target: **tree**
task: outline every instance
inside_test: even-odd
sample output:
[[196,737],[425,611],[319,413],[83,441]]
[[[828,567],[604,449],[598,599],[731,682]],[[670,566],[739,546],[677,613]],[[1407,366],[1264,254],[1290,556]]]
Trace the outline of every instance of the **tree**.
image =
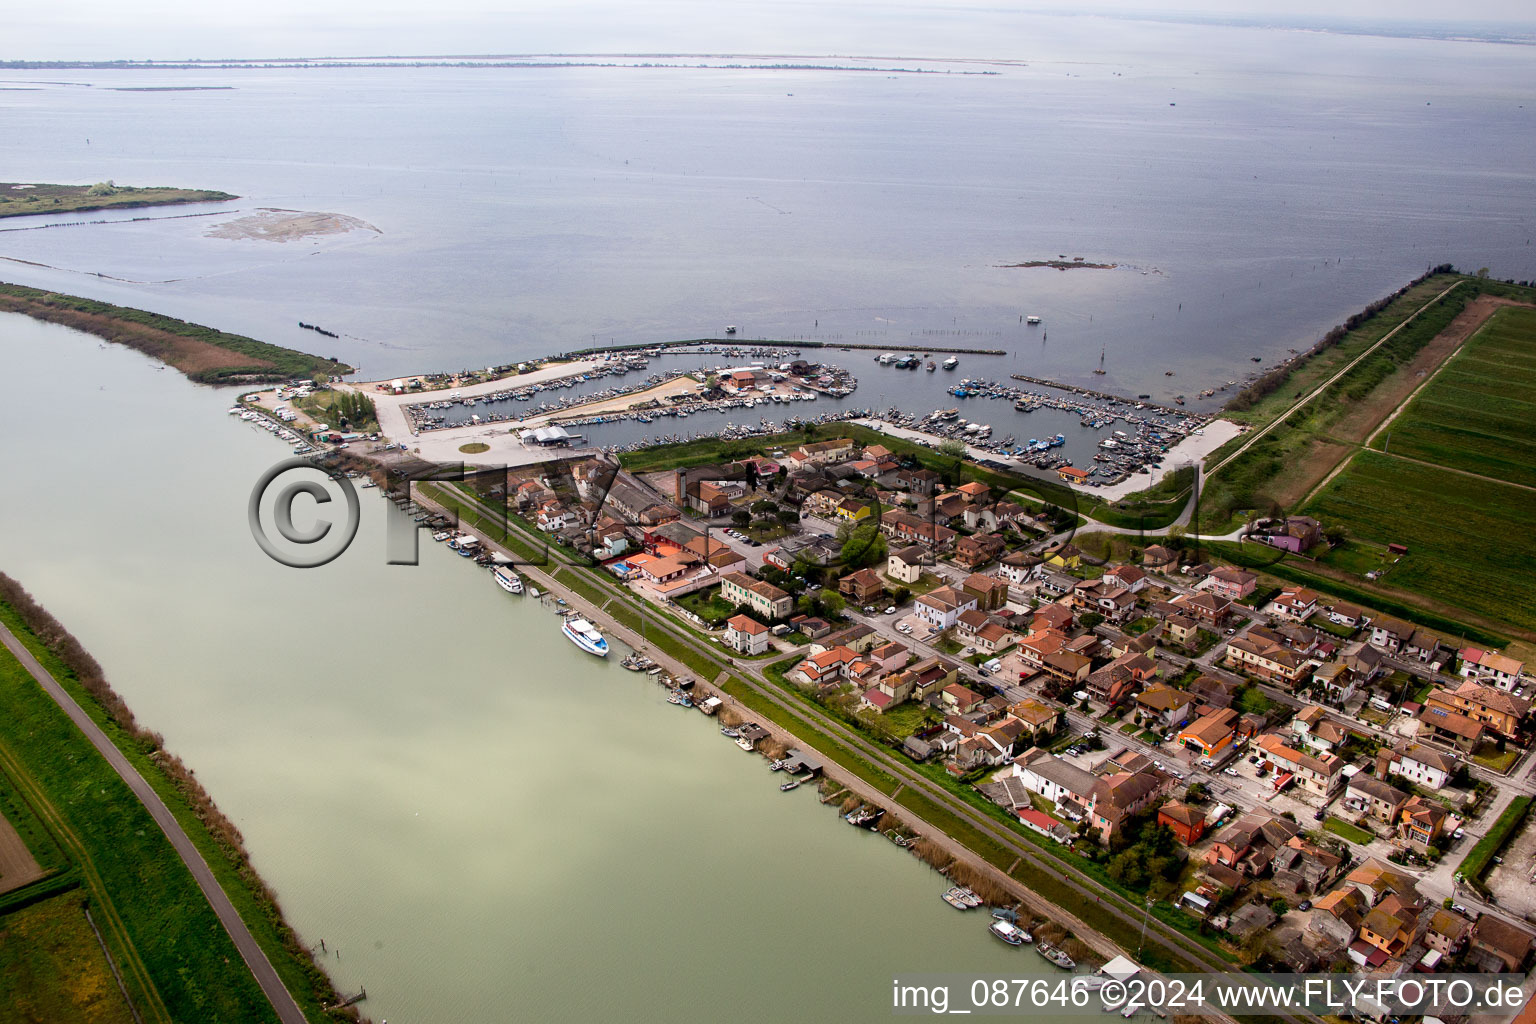
[[1290,909],[1289,905],[1283,898],[1275,897],[1269,904],[1271,910],[1278,917],[1283,917]]
[[823,588],[819,593],[820,604],[826,614],[834,618],[842,615],[846,605],[846,600],[843,595],[833,590]]
[[895,590],[892,596],[893,604],[898,606],[903,605],[911,598],[911,592],[909,588],[905,586],[899,586]]
[[1104,615],[1094,612],[1088,612],[1079,617],[1079,622],[1085,629],[1092,630],[1104,621]]
[[745,509],[737,508],[731,514],[731,520],[734,525],[739,528],[747,527],[751,520],[751,513]]
[[1186,790],[1185,797],[1186,801],[1192,803],[1200,803],[1205,801],[1208,795],[1207,787],[1202,783],[1196,782],[1188,786]]
[[958,439],[946,439],[940,443],[937,449],[938,453],[948,458],[955,459],[963,458],[967,451],[966,445]]
[[799,513],[793,509],[779,508],[776,514],[776,518],[781,525],[788,526],[792,526],[799,521]]
[[880,533],[878,524],[872,521],[868,521],[850,529],[844,537],[841,528],[839,533],[843,542],[841,553],[842,560],[850,570],[860,569],[884,560],[887,554],[887,544],[884,536]]

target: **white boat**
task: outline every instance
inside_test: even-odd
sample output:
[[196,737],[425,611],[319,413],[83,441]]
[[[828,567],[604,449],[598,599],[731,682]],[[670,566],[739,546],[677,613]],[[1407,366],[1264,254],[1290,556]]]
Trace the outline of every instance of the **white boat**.
[[958,358],[955,356],[951,356],[942,363],[942,367],[946,370],[954,370],[958,365]]
[[528,595],[533,598],[536,599],[540,597],[540,592],[536,588],[529,586],[527,590]]
[[1037,315],[1029,315],[1025,318],[1027,323],[1033,325],[1041,323],[1041,317]]
[[581,617],[571,617],[564,621],[561,628],[563,633],[575,644],[583,650],[604,658],[608,653],[609,648],[606,640],[594,626]]
[[523,593],[524,586],[521,577],[513,570],[505,566],[497,566],[491,573],[500,587],[510,594],[519,595]]
[[991,922],[989,929],[993,935],[1012,946],[1019,946],[1030,940],[1028,934],[1014,924],[1004,920],[996,919]]

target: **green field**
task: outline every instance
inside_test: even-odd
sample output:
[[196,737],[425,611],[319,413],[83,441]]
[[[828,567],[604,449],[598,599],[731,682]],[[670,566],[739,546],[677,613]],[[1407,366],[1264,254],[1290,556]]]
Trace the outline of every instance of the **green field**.
[[1385,584],[1527,630],[1536,629],[1536,606],[1528,598],[1536,587],[1536,548],[1530,533],[1532,494],[1527,490],[1363,450],[1304,510],[1325,524],[1344,526],[1352,537],[1382,543],[1404,543],[1410,551],[1381,581]]
[[1491,317],[1371,446],[1399,455],[1536,487],[1536,446],[1531,443],[1536,433],[1536,366],[1530,357],[1536,352],[1536,309],[1504,308]]
[[84,900],[77,894],[61,895],[0,918],[0,1024],[51,1021],[88,1022],[92,1024],[132,1024],[134,1018],[117,985],[102,950],[85,916]]
[[1458,871],[1469,884],[1479,885],[1492,860],[1513,838],[1525,821],[1532,803],[1531,796],[1516,796],[1482,839],[1478,842],[1460,864]]

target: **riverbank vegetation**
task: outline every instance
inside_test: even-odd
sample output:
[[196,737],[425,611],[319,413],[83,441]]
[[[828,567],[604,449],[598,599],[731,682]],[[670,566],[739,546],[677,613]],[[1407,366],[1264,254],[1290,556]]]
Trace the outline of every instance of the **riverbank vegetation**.
[[113,343],[124,345],[166,362],[196,382],[217,385],[243,385],[300,379],[322,379],[354,372],[351,367],[332,358],[324,358],[139,309],[7,283],[0,283],[0,312],[14,312],[79,330]]
[[[0,651],[0,705],[8,710],[0,730],[4,770],[77,872],[114,958],[118,960],[133,1003],[148,1020],[271,1021],[275,1015],[191,875],[149,813],[85,737],[8,651]],[[277,900],[250,863],[238,829],[220,812],[187,767],[163,747],[161,737],[139,725],[88,651],[14,580],[0,572],[0,617],[128,758],[180,822],[288,988],[310,1019],[359,1019],[353,1010],[326,1013],[321,1007],[339,1001],[328,978],[283,918]]]
[[219,191],[162,187],[139,187],[116,184],[110,180],[90,185],[70,185],[35,183],[0,183],[0,218],[44,214],[93,211],[114,208],[130,208],[208,202],[226,202],[240,197]]

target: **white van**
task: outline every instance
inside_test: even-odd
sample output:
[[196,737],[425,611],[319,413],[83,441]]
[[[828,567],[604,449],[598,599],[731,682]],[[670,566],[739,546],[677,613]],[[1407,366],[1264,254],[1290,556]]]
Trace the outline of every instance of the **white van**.
[[1392,703],[1383,697],[1377,696],[1372,696],[1369,703],[1372,707],[1383,712],[1391,712],[1394,707]]

